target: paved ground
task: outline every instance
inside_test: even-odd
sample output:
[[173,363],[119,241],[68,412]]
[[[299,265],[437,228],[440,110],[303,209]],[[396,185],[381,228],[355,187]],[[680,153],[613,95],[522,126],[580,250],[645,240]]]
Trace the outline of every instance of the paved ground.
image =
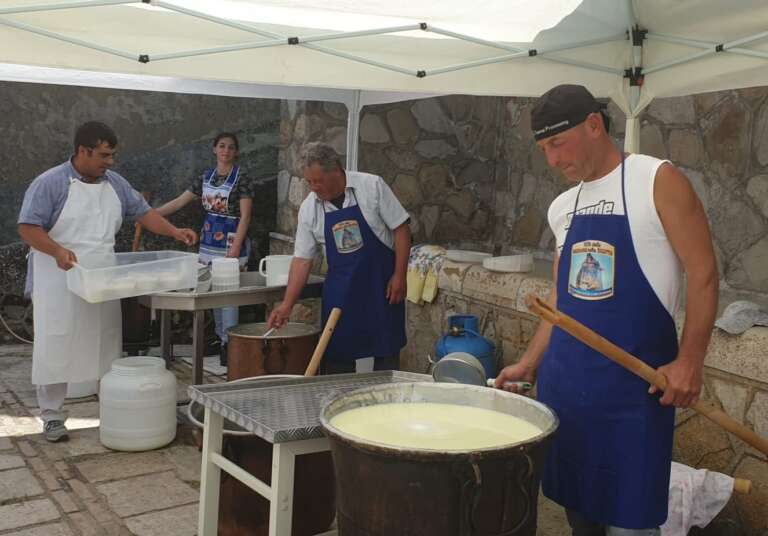
[[[31,346],[0,346],[0,536],[61,536],[84,535],[193,536],[196,532],[200,455],[194,444],[191,426],[185,422],[180,423],[176,440],[165,448],[143,453],[118,453],[101,446],[98,435],[98,401],[93,397],[68,401],[70,441],[53,444],[44,441],[34,389],[30,382]],[[560,509],[543,499],[540,503],[539,536],[563,536],[568,534]],[[179,396],[186,398],[186,388],[190,380],[190,368],[182,359],[173,366],[179,385]],[[205,381],[222,381],[220,367],[210,366]],[[189,349],[177,347],[175,352],[182,354]]]

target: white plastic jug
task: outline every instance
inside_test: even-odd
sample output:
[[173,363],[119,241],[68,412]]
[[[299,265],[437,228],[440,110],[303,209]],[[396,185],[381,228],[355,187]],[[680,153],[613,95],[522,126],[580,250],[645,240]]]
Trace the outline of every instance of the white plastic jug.
[[176,377],[166,369],[164,360],[156,357],[128,357],[115,360],[110,371],[101,380],[99,393],[100,411],[100,440],[103,445],[112,449],[124,451],[140,451],[158,448],[170,443],[175,438],[177,425],[176,416]]
[[[292,255],[270,255],[261,259],[259,267],[259,273],[266,277],[266,286],[278,286],[287,285],[289,272],[292,259]],[[264,269],[266,263],[266,271]]]

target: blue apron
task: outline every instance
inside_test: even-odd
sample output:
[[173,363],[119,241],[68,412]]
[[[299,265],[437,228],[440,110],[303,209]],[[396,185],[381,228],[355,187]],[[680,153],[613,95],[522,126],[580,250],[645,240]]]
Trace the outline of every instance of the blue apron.
[[[649,396],[647,382],[555,327],[539,370],[538,399],[553,408],[559,416],[560,426],[548,455],[542,482],[544,494],[564,507],[577,511],[588,520],[627,529],[657,528],[666,521],[675,409],[661,405],[657,396]],[[556,307],[655,368],[667,364],[676,357],[678,348],[675,324],[644,275],[637,258],[632,239],[624,190],[624,163],[622,159],[621,180],[624,215],[577,215],[578,193],[571,222],[559,261]]]
[[[234,165],[224,183],[218,186],[213,185],[216,174],[216,168],[207,170],[204,175],[202,191],[202,203],[206,214],[201,232],[199,254],[201,262],[209,264],[213,257],[225,257],[235,237],[240,217],[229,216],[229,201],[231,192],[237,185],[239,178],[239,166]],[[250,242],[246,239],[243,244],[240,254],[240,262],[247,261],[250,253]]]
[[395,268],[395,255],[393,250],[379,240],[366,221],[355,199],[355,205],[325,213],[324,230],[326,255],[328,270],[323,286],[322,305],[322,321],[324,325],[332,308],[337,307],[342,308],[342,314],[325,353],[325,361],[348,362],[367,357],[387,357],[396,355],[406,343],[404,302],[391,306],[386,297],[386,288]]

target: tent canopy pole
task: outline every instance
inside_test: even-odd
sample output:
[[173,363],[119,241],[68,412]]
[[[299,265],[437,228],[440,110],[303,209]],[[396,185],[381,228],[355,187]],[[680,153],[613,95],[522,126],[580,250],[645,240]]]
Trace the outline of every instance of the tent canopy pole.
[[355,90],[352,95],[352,100],[347,104],[348,108],[347,139],[346,170],[357,171],[358,167],[359,136],[360,116],[361,107],[360,103],[361,97],[361,90]]

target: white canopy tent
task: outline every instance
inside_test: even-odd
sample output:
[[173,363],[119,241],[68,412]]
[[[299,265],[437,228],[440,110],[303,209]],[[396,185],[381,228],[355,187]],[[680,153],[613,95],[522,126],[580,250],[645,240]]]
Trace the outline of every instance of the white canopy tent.
[[558,83],[582,83],[598,96],[612,98],[628,116],[626,147],[637,151],[639,132],[638,114],[654,98],[768,84],[768,3],[764,0],[505,0],[486,0],[474,4],[461,0],[229,0],[48,0],[1,0],[0,11],[0,79],[91,86],[271,98],[325,100],[345,103],[350,111],[348,135],[348,166],[356,168],[359,109],[366,105],[443,94],[537,96]]

